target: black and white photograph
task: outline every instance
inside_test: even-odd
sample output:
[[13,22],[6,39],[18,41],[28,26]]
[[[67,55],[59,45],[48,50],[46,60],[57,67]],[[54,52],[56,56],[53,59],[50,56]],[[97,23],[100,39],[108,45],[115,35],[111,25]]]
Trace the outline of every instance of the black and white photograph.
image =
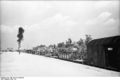
[[4,79],[5,78],[14,77],[12,78],[35,77],[80,77],[120,77],[120,0],[1,0],[0,3],[0,77],[4,80],[15,80],[13,79]]

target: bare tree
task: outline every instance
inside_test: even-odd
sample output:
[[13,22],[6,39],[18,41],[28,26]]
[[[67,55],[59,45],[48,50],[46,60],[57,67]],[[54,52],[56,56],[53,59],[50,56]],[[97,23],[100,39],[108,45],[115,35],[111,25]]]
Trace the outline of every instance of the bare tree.
[[86,35],[85,44],[87,45],[92,39],[91,35]]

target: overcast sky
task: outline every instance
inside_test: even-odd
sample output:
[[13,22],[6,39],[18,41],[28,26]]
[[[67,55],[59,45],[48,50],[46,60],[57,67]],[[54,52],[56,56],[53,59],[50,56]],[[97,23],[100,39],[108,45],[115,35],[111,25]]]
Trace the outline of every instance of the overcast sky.
[[22,48],[31,48],[38,45],[43,44],[47,45],[51,44],[55,44],[59,42],[64,42],[69,38],[70,38],[74,41],[78,41],[80,38],[84,38],[85,34],[91,34],[94,39],[99,38],[120,35],[120,28],[119,19],[120,21],[119,12],[119,1],[115,0],[111,1],[113,0],[107,1],[108,0],[104,1],[1,1],[1,16],[0,14],[1,20],[1,24],[0,22],[1,30],[1,35],[2,47],[3,49],[8,47],[17,48],[17,41],[18,27],[22,26],[25,30],[24,36],[24,40],[22,42]]

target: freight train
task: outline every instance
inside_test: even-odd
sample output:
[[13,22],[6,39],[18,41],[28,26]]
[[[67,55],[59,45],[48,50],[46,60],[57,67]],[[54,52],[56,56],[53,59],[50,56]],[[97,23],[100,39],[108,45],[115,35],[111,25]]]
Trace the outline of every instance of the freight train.
[[42,49],[41,48],[38,50],[29,50],[26,52],[38,55],[43,55],[51,57],[55,57],[55,58],[67,60],[74,61],[78,59],[84,61],[81,63],[85,64],[98,67],[103,68],[115,70],[120,71],[120,36],[114,36],[112,37],[108,37],[97,39],[95,39],[91,41],[86,45],[88,46],[80,47],[82,46],[76,47],[78,46],[73,46],[65,48],[66,47],[62,48],[64,47],[58,48],[60,47],[49,49],[50,48]]

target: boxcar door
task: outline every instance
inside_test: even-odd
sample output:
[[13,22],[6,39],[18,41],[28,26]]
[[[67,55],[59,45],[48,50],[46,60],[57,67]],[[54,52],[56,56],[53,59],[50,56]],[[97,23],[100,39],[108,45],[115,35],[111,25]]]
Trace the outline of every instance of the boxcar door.
[[120,70],[120,50],[119,49],[120,47],[116,46],[110,46],[105,48],[106,62],[107,67],[112,68],[110,69]]

